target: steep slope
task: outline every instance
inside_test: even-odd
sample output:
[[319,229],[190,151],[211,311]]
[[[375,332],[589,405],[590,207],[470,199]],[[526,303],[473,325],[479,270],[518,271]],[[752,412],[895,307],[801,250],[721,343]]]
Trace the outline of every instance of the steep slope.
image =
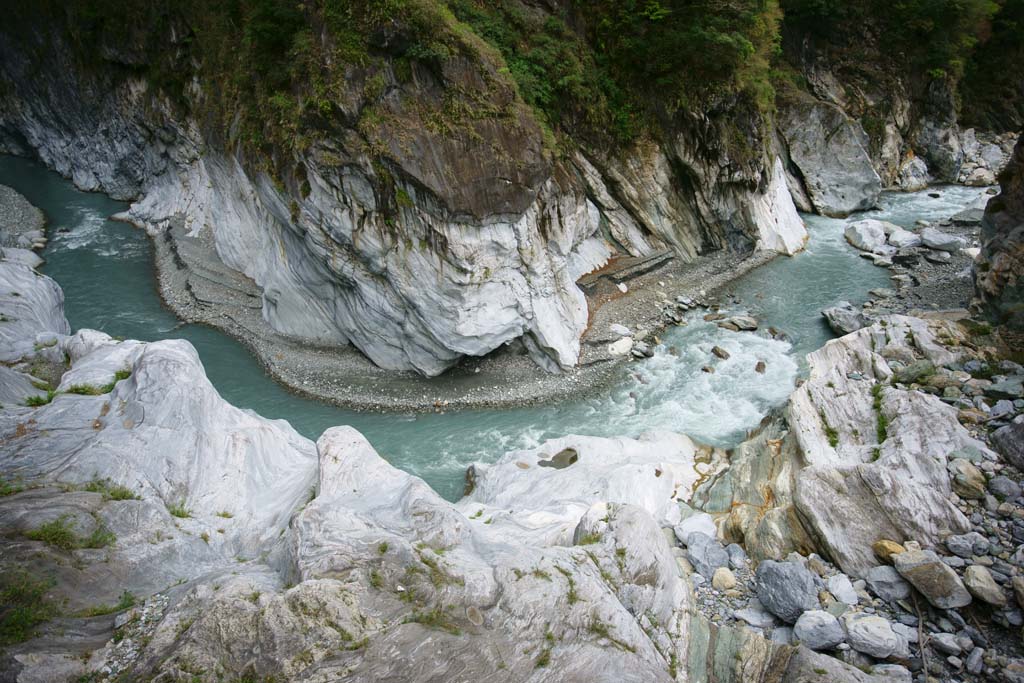
[[982,224],[982,251],[975,266],[975,286],[982,305],[990,319],[1016,330],[1024,330],[1024,135],[1017,143],[1013,158],[1000,177],[1001,193],[988,202]]

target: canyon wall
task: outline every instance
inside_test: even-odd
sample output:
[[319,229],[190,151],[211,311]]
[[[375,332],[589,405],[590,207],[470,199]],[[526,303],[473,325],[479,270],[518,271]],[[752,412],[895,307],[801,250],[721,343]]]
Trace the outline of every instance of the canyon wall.
[[[614,154],[584,149],[556,154],[546,146],[543,131],[502,73],[501,58],[473,44],[438,66],[404,58],[396,38],[381,37],[371,48],[381,57],[368,67],[345,67],[343,82],[318,123],[300,125],[301,146],[268,152],[225,137],[225,130],[210,122],[217,87],[198,72],[178,100],[145,73],[145,48],[128,38],[91,46],[88,59],[68,41],[60,26],[12,23],[19,36],[1,41],[0,150],[36,156],[83,188],[133,202],[124,217],[157,235],[173,216],[183,216],[192,235],[209,230],[221,260],[255,280],[263,291],[263,317],[277,332],[319,345],[354,345],[380,367],[437,375],[466,355],[480,356],[519,338],[539,365],[553,371],[574,366],[588,315],[586,300],[574,281],[618,256],[643,256],[668,248],[687,261],[718,250],[748,252],[759,247],[791,253],[801,248],[806,234],[779,177],[780,166],[764,152],[740,163],[731,159],[713,122],[694,114],[669,140],[640,142]],[[184,50],[191,37],[187,25],[173,24],[155,38],[169,54]],[[243,124],[233,121],[228,136]]]

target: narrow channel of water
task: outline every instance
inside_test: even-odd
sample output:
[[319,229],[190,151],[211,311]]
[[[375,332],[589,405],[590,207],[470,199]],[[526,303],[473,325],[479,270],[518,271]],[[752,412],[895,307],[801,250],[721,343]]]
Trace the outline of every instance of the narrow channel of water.
[[[475,460],[492,461],[508,450],[533,446],[546,439],[573,433],[612,436],[635,436],[654,428],[682,432],[707,443],[727,447],[737,444],[770,408],[785,402],[798,372],[798,360],[832,336],[820,318],[820,310],[840,299],[862,302],[868,289],[887,285],[889,273],[859,258],[842,240],[843,220],[808,217],[811,239],[806,252],[792,258],[780,258],[737,281],[731,288],[741,299],[738,310],[746,309],[792,336],[792,345],[753,334],[728,332],[695,317],[687,326],[668,331],[654,358],[624,367],[622,380],[604,396],[555,406],[499,411],[465,411],[440,415],[367,414],[348,411],[295,396],[268,378],[253,357],[236,341],[210,328],[181,324],[160,302],[154,277],[150,242],[142,231],[106,218],[125,209],[125,204],[95,193],[84,193],[37,162],[0,155],[0,182],[15,188],[46,213],[49,239],[43,270],[64,288],[66,314],[73,329],[94,328],[115,336],[145,340],[183,338],[195,345],[211,380],[226,400],[269,417],[286,419],[301,433],[314,440],[329,426],[347,424],[357,427],[392,464],[421,477],[449,500],[460,496],[466,466]],[[906,226],[921,218],[935,219],[951,215],[981,194],[978,189],[941,187],[939,200],[922,193],[884,196],[876,215]],[[711,360],[710,348],[717,344],[731,353],[730,359],[715,363],[717,371],[710,375],[699,370]],[[767,373],[759,374],[753,369],[758,360],[766,360]]]

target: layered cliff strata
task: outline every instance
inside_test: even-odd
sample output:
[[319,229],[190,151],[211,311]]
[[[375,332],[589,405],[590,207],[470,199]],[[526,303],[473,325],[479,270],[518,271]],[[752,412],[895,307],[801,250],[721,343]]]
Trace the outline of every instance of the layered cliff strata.
[[[324,127],[300,148],[268,159],[236,141],[227,140],[206,115],[215,85],[196,79],[178,103],[142,76],[132,46],[96,46],[102,58],[84,62],[59,33],[30,32],[0,43],[6,87],[0,109],[0,134],[5,151],[35,155],[82,187],[134,202],[124,217],[159,235],[174,217],[182,217],[190,234],[209,228],[218,257],[262,288],[262,316],[277,333],[322,346],[353,344],[380,367],[437,375],[464,356],[480,356],[520,338],[534,360],[550,371],[572,367],[580,355],[579,339],[587,324],[587,302],[574,281],[618,255],[647,255],[669,247],[685,261],[719,250],[748,252],[758,246],[790,253],[802,247],[804,231],[787,195],[779,191],[778,164],[733,163],[724,151],[700,148],[701,142],[683,134],[662,144],[639,144],[619,155],[552,156],[537,125],[502,72],[500,58],[480,48],[446,60],[438,70],[412,60],[410,75],[385,58],[372,68],[351,67]],[[180,50],[188,31],[179,27],[166,38],[169,50]],[[712,139],[718,132],[708,121],[692,124]],[[452,106],[477,113],[447,121]]]
[[1000,177],[1001,193],[988,202],[982,223],[982,251],[975,265],[975,284],[981,303],[990,319],[1016,330],[1024,330],[1024,137],[1017,142],[1012,159]]

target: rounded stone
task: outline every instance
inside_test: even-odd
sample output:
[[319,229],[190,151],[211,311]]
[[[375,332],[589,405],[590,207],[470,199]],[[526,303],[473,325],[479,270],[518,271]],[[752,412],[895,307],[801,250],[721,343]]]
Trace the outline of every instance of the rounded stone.
[[881,539],[872,544],[872,550],[877,557],[884,562],[892,563],[892,555],[904,552],[905,550],[904,546],[894,541],[886,539]]
[[803,645],[813,650],[825,650],[832,649],[845,640],[845,633],[838,619],[830,613],[820,610],[811,610],[801,614],[794,627],[794,635]]
[[712,579],[712,584],[715,589],[722,590],[728,590],[736,587],[736,579],[732,571],[726,567],[718,567],[714,572]]
[[853,649],[879,659],[884,659],[892,655],[900,649],[900,638],[893,630],[889,622],[882,617],[860,613],[849,613],[842,618],[846,630],[847,640]]

